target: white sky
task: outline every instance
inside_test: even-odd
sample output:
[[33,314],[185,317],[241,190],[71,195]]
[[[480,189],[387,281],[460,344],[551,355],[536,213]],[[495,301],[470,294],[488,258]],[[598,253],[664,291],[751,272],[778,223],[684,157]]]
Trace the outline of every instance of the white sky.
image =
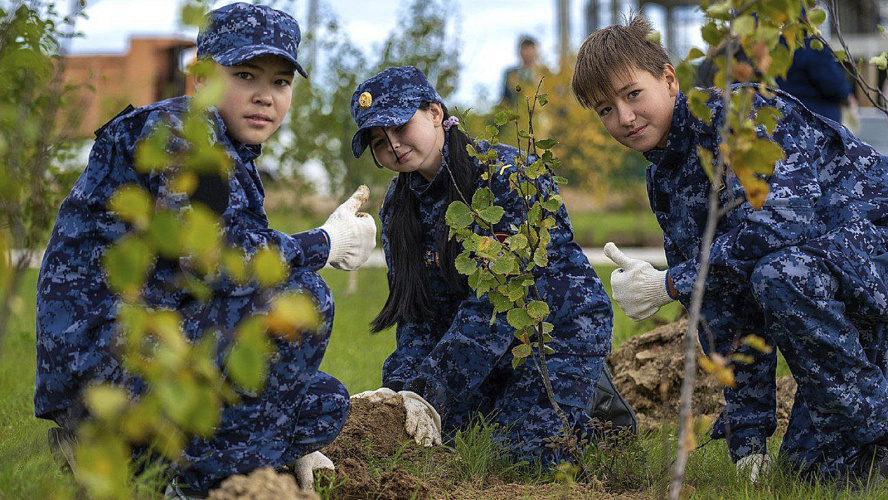
[[[482,105],[498,99],[502,73],[506,67],[517,64],[516,41],[522,33],[533,34],[540,43],[543,62],[553,67],[557,61],[556,0],[449,0],[455,11],[452,25],[459,30],[460,56],[462,67],[459,86],[454,99],[457,105]],[[86,19],[78,19],[77,29],[85,35],[70,42],[71,53],[121,53],[125,51],[128,38],[134,35],[166,35],[177,34],[189,37],[197,36],[194,31],[183,29],[177,23],[179,0],[87,0]],[[390,31],[396,28],[398,13],[410,3],[405,0],[322,0],[333,8],[355,44],[369,52],[380,45]],[[572,46],[577,47],[585,36],[582,12],[586,0],[570,0]],[[305,31],[307,2],[297,2],[296,18]],[[222,0],[217,6],[230,2]],[[656,27],[659,19],[653,18]]]

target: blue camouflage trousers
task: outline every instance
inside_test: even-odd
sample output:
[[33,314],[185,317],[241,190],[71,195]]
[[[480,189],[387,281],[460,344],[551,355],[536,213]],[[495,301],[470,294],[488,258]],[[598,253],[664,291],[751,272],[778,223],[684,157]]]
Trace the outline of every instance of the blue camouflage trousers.
[[[546,439],[559,436],[562,424],[548,398],[540,372],[530,359],[516,370],[511,367],[512,354],[508,350],[472,398],[455,402],[442,413],[444,431],[451,437],[456,431],[472,424],[479,414],[485,415],[487,422],[499,425],[502,431],[503,446],[511,451],[516,459],[530,461],[538,460],[545,465],[556,464],[566,457],[562,451],[546,447]],[[556,351],[547,358],[547,365],[556,400],[573,428],[582,435],[589,437],[590,412],[595,392],[595,381],[600,377],[609,345],[606,339],[587,347],[587,352],[578,353],[560,340],[571,337],[572,329],[596,332],[609,331],[610,317],[595,318],[582,316],[569,326],[568,322],[562,324],[550,345]]]
[[754,356],[754,363],[735,365],[736,389],[725,388],[726,408],[713,429],[713,438],[728,438],[731,455],[735,461],[751,453],[764,453],[766,438],[776,429],[774,373],[777,353],[763,354],[737,342],[743,336],[756,333],[782,352],[798,385],[790,421],[779,453],[804,472],[818,472],[825,475],[843,475],[872,444],[888,436],[888,298],[884,276],[888,269],[880,260],[888,248],[880,230],[869,225],[870,237],[862,238],[860,231],[839,230],[799,246],[786,247],[757,261],[748,281],[714,274],[704,297],[703,317],[707,325],[700,329],[700,341],[706,351],[727,352],[732,345],[739,345],[738,352]]
[[242,319],[265,310],[274,292],[308,292],[316,302],[323,323],[316,333],[304,332],[296,342],[273,336],[277,352],[270,361],[266,386],[258,395],[242,394],[238,404],[225,408],[219,425],[211,439],[194,439],[184,450],[182,463],[176,465],[180,473],[194,490],[205,492],[229,475],[246,473],[261,467],[281,467],[332,442],[343,427],[348,413],[349,395],[345,387],[335,378],[318,370],[329,340],[333,321],[333,299],[327,285],[316,272],[306,269],[296,269],[291,272],[288,282],[271,293],[254,292],[219,298],[204,304],[194,303],[183,310],[187,334],[194,339],[211,331],[219,343],[219,363],[234,335],[234,328]]

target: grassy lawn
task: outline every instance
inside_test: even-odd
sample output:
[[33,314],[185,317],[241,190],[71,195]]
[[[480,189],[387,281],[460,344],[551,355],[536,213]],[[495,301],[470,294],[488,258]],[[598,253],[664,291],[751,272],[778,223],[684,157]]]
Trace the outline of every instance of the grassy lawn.
[[[58,470],[46,446],[45,433],[50,424],[34,418],[32,402],[35,370],[34,303],[36,271],[28,274],[11,330],[3,342],[0,363],[0,499],[25,499],[72,498],[73,484],[71,478]],[[326,269],[322,273],[333,291],[336,302],[336,314],[333,334],[321,369],[342,380],[351,393],[379,387],[381,380],[381,367],[385,357],[394,349],[394,332],[390,330],[374,335],[369,334],[368,323],[384,303],[387,291],[383,268],[358,271],[357,292],[346,296],[349,274]],[[690,498],[803,498],[812,500],[842,497],[832,489],[816,484],[812,485],[789,478],[774,476],[764,488],[757,489],[735,478],[723,442],[714,442],[692,454],[688,475]],[[645,452],[642,466],[650,469],[651,487],[647,490],[651,498],[660,498],[667,483],[668,451],[675,445],[674,433],[668,428],[660,432],[643,436],[641,445]],[[631,336],[649,329],[656,324],[650,320],[640,324],[634,323],[615,307],[614,346]],[[678,304],[672,304],[657,314],[660,322],[673,320],[679,312]],[[610,292],[608,281],[612,268],[598,268],[598,272]],[[858,498],[885,498],[885,490],[877,490]],[[700,426],[698,439],[705,440],[706,429]],[[771,439],[775,454],[778,440]]]

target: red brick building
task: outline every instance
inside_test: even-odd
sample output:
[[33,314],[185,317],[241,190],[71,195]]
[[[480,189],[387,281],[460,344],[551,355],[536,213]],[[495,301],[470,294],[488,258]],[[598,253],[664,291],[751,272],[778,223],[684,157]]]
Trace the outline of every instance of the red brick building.
[[63,57],[63,83],[81,87],[74,96],[69,113],[75,113],[78,126],[75,136],[89,139],[93,132],[127,105],[141,106],[170,97],[184,94],[188,89],[185,75],[179,67],[183,52],[195,46],[194,40],[173,37],[163,38],[136,37],[129,40],[127,53],[121,54],[80,54]]

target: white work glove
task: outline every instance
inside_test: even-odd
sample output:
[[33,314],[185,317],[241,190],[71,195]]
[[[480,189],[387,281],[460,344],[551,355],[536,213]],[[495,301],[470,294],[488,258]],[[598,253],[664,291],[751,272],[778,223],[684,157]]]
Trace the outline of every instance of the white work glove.
[[736,464],[736,469],[737,473],[743,476],[748,477],[751,483],[757,484],[761,478],[769,473],[772,463],[769,455],[765,454],[753,454],[741,458]]
[[441,420],[439,415],[433,406],[417,394],[411,391],[399,391],[398,393],[403,399],[403,403],[407,413],[405,423],[405,429],[408,435],[412,436],[415,442],[423,445],[427,447],[442,444],[441,429]]
[[333,462],[319,451],[315,451],[304,456],[294,462],[292,466],[294,470],[298,484],[302,490],[313,490],[314,471],[323,469],[336,470]]
[[374,402],[395,405],[400,401],[406,410],[405,430],[409,436],[413,437],[416,443],[430,446],[442,444],[440,416],[433,406],[413,391],[402,391],[396,392],[385,387],[372,391],[366,391],[351,396],[351,398],[359,398]]
[[611,274],[611,285],[614,299],[631,319],[638,321],[648,318],[657,312],[659,308],[673,300],[669,295],[667,289],[667,272],[657,270],[648,262],[630,258],[623,254],[614,243],[608,242],[604,248],[604,254],[619,267]]
[[381,402],[396,396],[396,392],[388,388],[383,387],[376,390],[365,391],[351,396],[353,398],[367,399],[371,402]]
[[365,185],[361,185],[349,199],[338,207],[321,227],[328,234],[330,241],[330,251],[326,263],[337,269],[351,271],[360,267],[369,257],[376,244],[376,225],[373,217],[366,213],[356,211],[369,199],[369,188]]

